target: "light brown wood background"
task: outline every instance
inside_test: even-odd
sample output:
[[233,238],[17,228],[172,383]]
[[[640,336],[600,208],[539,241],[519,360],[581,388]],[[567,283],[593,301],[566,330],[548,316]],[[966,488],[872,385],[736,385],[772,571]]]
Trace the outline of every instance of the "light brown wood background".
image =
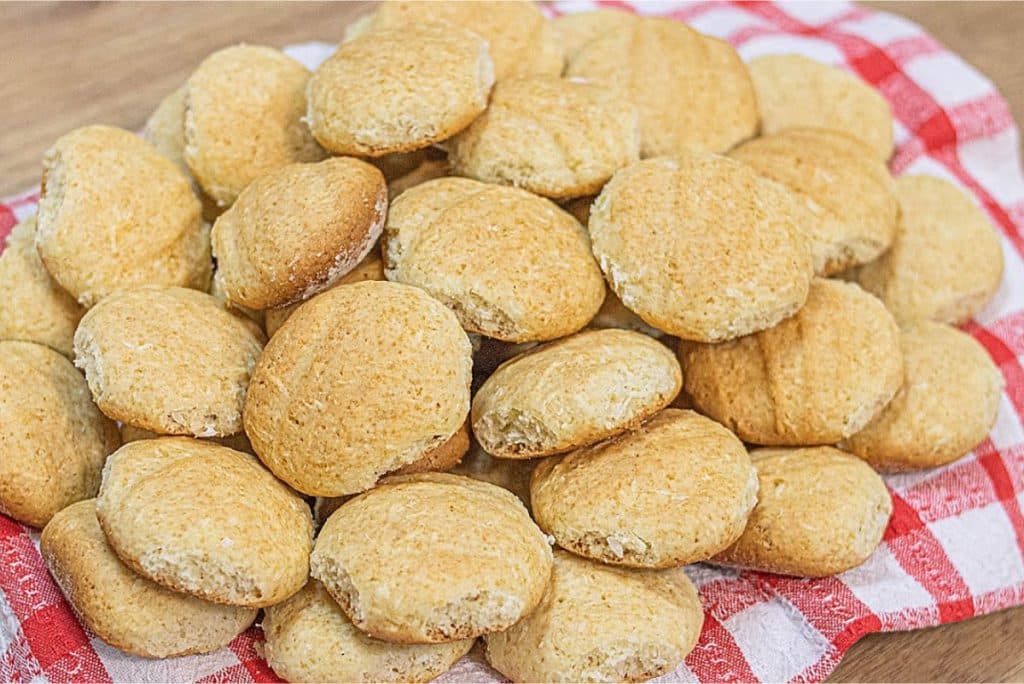
[[[86,123],[107,123],[138,129],[160,99],[180,84],[202,57],[219,47],[242,41],[279,45],[310,40],[338,41],[350,19],[364,12],[368,3],[171,3],[115,4],[91,3],[0,3],[0,195],[12,194],[37,183],[41,153],[60,134]],[[1018,609],[939,628],[900,634],[872,635],[854,646],[834,675],[836,681],[1024,681],[1024,609]],[[1024,39],[1024,3],[868,3],[912,18],[993,79],[1009,100],[1018,121],[1024,120],[1024,73],[1021,44]]]

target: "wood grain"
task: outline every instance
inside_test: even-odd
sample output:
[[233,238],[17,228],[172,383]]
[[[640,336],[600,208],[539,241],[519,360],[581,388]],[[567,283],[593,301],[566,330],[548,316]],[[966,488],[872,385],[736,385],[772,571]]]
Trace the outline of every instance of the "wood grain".
[[[162,97],[176,88],[205,55],[220,47],[242,41],[279,46],[309,40],[337,41],[352,18],[364,12],[368,3],[201,3],[0,3],[0,35],[3,93],[0,115],[0,195],[12,194],[37,183],[41,154],[56,137],[72,128],[91,123],[106,123],[137,129]],[[853,647],[832,678],[837,681],[1024,681],[1024,612],[1022,608],[930,630],[867,637]],[[920,23],[995,81],[1009,101],[1019,121],[1024,115],[1024,70],[1020,69],[1019,42],[1024,33],[1024,3],[876,3],[879,9],[903,14]]]

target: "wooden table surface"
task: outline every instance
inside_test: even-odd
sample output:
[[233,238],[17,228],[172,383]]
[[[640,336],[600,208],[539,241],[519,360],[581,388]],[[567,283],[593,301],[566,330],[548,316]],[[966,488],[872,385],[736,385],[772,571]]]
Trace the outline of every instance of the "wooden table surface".
[[[0,4],[0,59],[4,98],[0,107],[0,197],[37,184],[42,152],[59,134],[88,123],[109,123],[136,130],[164,95],[177,87],[204,56],[216,48],[242,41],[280,45],[308,40],[339,41],[346,23],[366,10],[366,4],[180,3],[110,4],[92,2],[67,4],[35,3]],[[951,625],[908,633],[869,636],[853,647],[832,678],[837,681],[1024,681],[1024,607]],[[1019,42],[1024,33],[1024,3],[896,3],[870,3],[915,20],[993,79],[1010,102],[1018,121],[1024,120],[1024,81]]]

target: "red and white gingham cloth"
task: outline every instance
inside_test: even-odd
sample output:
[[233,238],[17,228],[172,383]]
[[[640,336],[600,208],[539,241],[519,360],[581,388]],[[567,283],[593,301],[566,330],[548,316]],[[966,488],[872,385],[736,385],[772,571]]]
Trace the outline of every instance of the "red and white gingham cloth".
[[[802,3],[779,5],[764,3],[614,3],[640,12],[670,16],[733,43],[746,60],[766,53],[795,52],[849,69],[874,86],[890,101],[896,122],[897,151],[891,163],[894,174],[921,173],[944,177],[971,191],[1003,238],[1005,278],[993,303],[965,328],[986,347],[1007,380],[997,423],[990,436],[970,456],[939,470],[887,477],[895,512],[881,546],[864,565],[834,578],[805,580],[696,565],[688,569],[702,596],[706,617],[700,642],[681,667],[663,681],[799,681],[824,679],[855,640],[870,632],[904,630],[952,622],[1024,603],[1024,235],[1024,185],[1018,155],[1018,134],[1007,105],[989,81],[905,19],[848,4]],[[132,658],[104,644],[79,624],[48,575],[37,550],[38,535],[0,515],[0,680],[107,681],[268,681],[276,678],[257,652],[260,630],[252,628],[219,653],[160,661]],[[445,681],[500,680],[475,651],[441,679]],[[15,221],[34,211],[37,195],[32,192],[0,205],[0,243]],[[293,47],[289,52],[312,67],[332,51],[328,44],[314,43]],[[554,5],[554,13],[591,8],[596,2],[567,2]]]

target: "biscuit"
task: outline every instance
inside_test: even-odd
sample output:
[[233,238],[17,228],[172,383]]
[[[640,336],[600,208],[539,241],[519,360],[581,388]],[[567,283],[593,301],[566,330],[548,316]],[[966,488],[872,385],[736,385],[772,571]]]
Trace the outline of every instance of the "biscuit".
[[446,2],[388,1],[380,4],[365,28],[366,32],[389,28],[408,30],[410,26],[431,22],[443,22],[472,32],[485,40],[494,65],[494,75],[499,80],[515,76],[544,75],[558,76],[563,69],[564,59],[551,25],[533,2],[470,2],[450,1]]
[[896,194],[900,208],[900,218],[892,248],[880,258],[860,269],[858,279],[862,286],[879,297],[900,322],[928,319],[951,324],[963,323],[983,308],[999,288],[1003,272],[1003,255],[999,237],[986,216],[970,196],[949,182],[929,176],[903,176],[895,181]]
[[757,504],[742,535],[734,544],[714,558],[712,562],[740,566],[766,572],[807,577],[820,577],[836,574],[860,565],[872,554],[880,542],[892,511],[891,498],[882,479],[866,464],[855,457],[831,447],[796,449],[762,449],[751,452],[751,458],[757,471],[760,486]]
[[473,442],[461,462],[452,469],[451,473],[490,483],[503,488],[515,494],[529,511],[530,507],[529,485],[531,475],[536,462],[528,459],[507,459],[495,458],[482,449],[478,443]]
[[75,365],[83,369],[97,405],[109,417],[156,433],[208,437],[232,435],[242,430],[242,410],[251,373],[262,350],[262,335],[251,322],[229,314],[208,294],[182,288],[150,286],[116,292],[87,313],[75,333]]
[[187,84],[184,157],[194,177],[208,195],[221,207],[230,206],[245,187],[256,178],[290,163],[318,161],[325,156],[302,119],[307,109],[306,88],[311,72],[298,62],[279,51],[265,46],[237,45],[222,49],[208,56],[190,77]]
[[601,7],[593,10],[565,14],[552,19],[551,24],[555,36],[563,51],[567,60],[571,61],[582,48],[594,39],[619,27],[631,23],[636,17],[632,13],[611,7]]
[[256,324],[259,329],[263,331],[267,312],[248,308],[239,304],[233,303],[229,300],[223,282],[223,278],[218,278],[215,273],[211,281],[209,292],[225,310],[237,316],[246,318]]
[[313,529],[311,514],[305,501],[265,470],[254,457],[221,446],[189,438],[168,437],[128,443],[108,458],[96,504],[98,520],[113,550],[134,571],[163,586],[213,602],[255,608],[279,604],[306,584]]
[[215,651],[228,644],[232,639],[251,625],[258,613],[255,609],[215,604],[169,590],[137,575],[120,561],[108,544],[96,518],[95,501],[90,499],[73,504],[56,514],[43,531],[40,538],[40,552],[51,574],[81,621],[103,641],[127,653],[148,658],[162,658]]
[[674,671],[696,644],[702,628],[704,616],[697,590],[681,568],[637,571],[612,567],[591,562],[562,551],[555,551],[551,584],[536,610],[510,629],[486,636],[486,658],[492,666],[513,681],[526,682],[641,681]]
[[[248,454],[255,455],[251,445],[244,432],[239,432],[230,436],[206,438],[204,440]],[[122,424],[120,430],[122,444],[148,439],[152,439],[167,436],[127,424]]]
[[47,346],[69,357],[73,356],[73,334],[85,310],[52,279],[41,260],[35,247],[36,217],[32,216],[15,226],[7,238],[6,248],[0,251],[0,292],[4,293],[0,301],[0,339],[33,342]]
[[213,255],[217,260],[217,274],[230,302],[252,309],[262,310],[296,303],[332,286],[370,253],[382,231],[387,209],[387,191],[383,175],[371,164],[352,158],[332,158],[318,163],[287,165],[258,178],[243,190],[233,205],[217,219],[212,232]]
[[651,326],[682,338],[705,342],[719,342],[769,328],[796,312],[804,304],[813,272],[809,245],[803,231],[797,198],[784,187],[765,179],[748,167],[726,157],[704,153],[688,153],[680,156],[641,161],[617,172],[591,207],[589,227],[593,251],[610,286],[623,303]]
[[626,21],[586,43],[572,58],[566,70],[567,75],[608,87],[624,100],[636,105],[640,118],[640,153],[643,158],[700,150],[721,153],[756,134],[758,123],[758,108],[750,75],[734,49],[727,42],[701,34],[673,19],[647,17]]
[[192,192],[188,179],[171,163],[140,137],[125,130],[106,126],[88,126],[63,135],[46,153],[37,219],[36,246],[43,263],[56,282],[87,308],[117,289],[149,284],[187,286],[204,291],[208,288],[212,266],[208,232],[201,225],[200,204]]
[[447,144],[454,173],[487,182],[516,186],[547,197],[561,198],[591,195],[599,191],[614,172],[639,158],[639,121],[636,108],[612,91],[595,85],[549,76],[506,79],[495,86],[486,112]]
[[932,468],[957,460],[983,441],[996,421],[1003,383],[1002,375],[983,347],[972,337],[947,325],[923,321],[902,328],[901,342],[906,376],[902,388],[889,405],[866,427],[849,438],[843,446],[882,472],[888,472]]
[[845,134],[825,129],[792,128],[748,142],[730,152],[731,157],[749,165],[759,173],[786,186],[798,196],[811,216],[804,224],[810,240],[816,273],[828,276],[875,259],[891,245],[896,229],[898,210],[892,178],[886,166],[860,141]]
[[[340,277],[332,287],[359,282],[367,280],[380,281],[385,281],[383,260],[381,255],[379,246],[374,246],[361,262],[354,267],[351,271]],[[302,303],[301,302],[265,311],[265,323],[267,336],[272,336]]]
[[542,461],[534,469],[530,486],[532,512],[539,526],[554,537],[558,546],[585,557],[611,564],[641,568],[667,568],[705,560],[729,546],[740,536],[757,499],[757,477],[743,444],[726,428],[692,411],[666,408],[636,430],[610,440]]
[[387,279],[421,287],[454,310],[465,330],[511,342],[544,341],[564,336],[582,329],[600,307],[605,292],[600,271],[592,255],[585,231],[571,216],[549,201],[517,188],[487,184],[464,178],[444,178],[425,183],[403,193],[392,203],[385,229],[385,272]]
[[254,372],[245,407],[245,429],[260,459],[279,477],[306,495],[327,496],[353,494],[374,486],[380,476],[415,461],[450,438],[465,421],[469,410],[472,357],[470,343],[451,311],[419,289],[388,282],[367,281],[333,288],[301,305],[271,339]]
[[48,347],[29,342],[0,341],[0,457],[0,512],[30,526],[42,527],[60,510],[70,504],[96,495],[105,458],[120,444],[117,426],[100,412],[92,402],[86,382],[67,359]]
[[855,75],[797,54],[774,54],[760,57],[750,62],[749,71],[756,92],[761,118],[762,135],[770,135],[789,128],[816,127],[840,131],[858,139],[868,145],[877,159],[887,161],[893,152],[893,119],[888,103],[876,90]]
[[806,305],[795,315],[771,329],[720,345],[690,345],[679,349],[687,391],[699,411],[730,427],[743,441],[767,445],[805,446],[835,443],[859,431],[887,405],[902,385],[904,372],[898,325],[877,299],[860,289],[856,284],[815,278]]
[[[465,639],[508,628],[532,610],[540,600],[550,576],[552,553],[547,541],[513,493],[481,481],[445,473],[424,473],[389,478],[381,485],[345,503],[324,523],[310,559],[312,577],[321,581],[356,627],[374,637],[401,643],[433,643]],[[351,534],[352,530],[373,530],[374,536]]]
[[371,638],[356,629],[319,582],[311,580],[302,590],[285,602],[267,609],[262,624],[266,638],[264,650],[268,664],[281,677],[290,682],[428,682],[445,672],[473,647],[474,639],[468,639],[437,644],[395,644]]
[[487,107],[487,98],[493,84],[493,66],[484,39],[466,30],[444,24],[423,24],[374,31],[342,44],[336,53],[321,64],[309,81],[307,121],[313,134],[322,146],[334,153],[376,157],[395,152],[410,152],[447,139],[470,124]]
[[586,331],[533,349],[500,366],[485,382],[473,398],[471,415],[474,436],[489,454],[504,458],[533,458],[561,453],[592,444],[638,426],[645,419],[668,405],[680,390],[682,382],[681,370],[672,352],[658,341],[639,333],[608,329]]

